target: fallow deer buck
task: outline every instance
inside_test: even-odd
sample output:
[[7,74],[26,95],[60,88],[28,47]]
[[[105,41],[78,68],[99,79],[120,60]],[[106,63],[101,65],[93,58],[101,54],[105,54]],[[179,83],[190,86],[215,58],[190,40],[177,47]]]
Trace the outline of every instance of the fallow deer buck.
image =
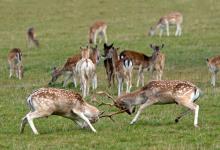
[[[80,53],[67,59],[66,63],[64,65],[61,69],[53,68],[52,74],[52,78],[50,82],[48,83],[50,84],[54,83],[62,74],[64,76],[64,80],[63,87],[66,87],[67,83],[68,80],[72,78],[73,80],[74,86],[77,87],[77,78],[75,74],[73,73],[76,71],[73,71],[75,68],[78,61],[82,58]],[[94,64],[98,64],[99,62],[100,56],[99,51],[97,46],[89,48],[91,49],[90,58]]]
[[9,51],[8,58],[8,63],[10,67],[10,71],[9,78],[11,78],[13,74],[14,72],[18,78],[21,79],[22,79],[23,75],[23,70],[22,57],[22,53],[20,49],[18,48],[13,48],[13,49]]
[[33,122],[34,119],[51,116],[52,115],[56,115],[64,117],[72,120],[82,128],[86,128],[90,127],[93,132],[96,132],[95,128],[91,124],[94,123],[98,121],[100,113],[98,109],[95,107],[85,102],[81,96],[81,95],[75,92],[62,89],[50,88],[40,88],[32,93],[27,99],[27,102],[30,108],[30,112],[26,114],[24,118],[22,119],[20,129],[20,133],[23,133],[26,124],[29,123],[30,126],[34,134],[39,134]]
[[86,48],[81,48],[82,59],[77,62],[76,67],[73,71],[75,71],[76,75],[80,78],[81,85],[81,89],[83,94],[83,97],[87,97],[85,96],[89,95],[89,84],[91,80],[92,82],[92,86],[93,90],[97,88],[97,80],[96,69],[96,65],[91,61],[93,60],[89,59],[90,50],[87,46]]
[[97,93],[100,94],[105,94],[110,98],[113,100],[113,104],[107,103],[102,102],[101,105],[107,104],[105,105],[115,106],[120,109],[118,112],[113,113],[105,115],[103,115],[99,118],[104,117],[110,117],[112,120],[112,116],[121,113],[126,112],[130,115],[135,112],[135,106],[140,106],[138,112],[130,123],[130,124],[134,124],[137,120],[143,110],[147,107],[154,104],[171,104],[175,103],[179,105],[181,105],[189,109],[182,113],[175,119],[175,122],[178,122],[183,116],[187,114],[190,110],[194,112],[194,126],[198,128],[198,121],[199,105],[195,104],[195,102],[200,96],[202,94],[200,89],[198,87],[191,83],[187,81],[173,80],[160,80],[156,81],[156,80],[150,82],[140,89],[136,91],[123,95],[115,99],[110,95],[108,93],[101,91]]
[[217,73],[220,69],[220,56],[216,56],[208,59],[207,57],[207,63],[209,70],[211,73],[212,74],[211,81],[212,86],[215,86],[216,84],[216,75]]
[[29,27],[31,28],[28,28],[27,33],[27,44],[28,48],[30,48],[34,46],[39,47],[39,42],[36,38],[36,36],[35,29],[33,27]]
[[151,43],[150,47],[154,50],[152,54],[152,56],[148,56],[142,53],[133,51],[131,50],[125,50],[121,52],[119,56],[121,60],[122,59],[128,58],[131,59],[133,63],[134,69],[138,70],[138,74],[137,85],[136,84],[137,88],[139,85],[140,79],[143,87],[144,85],[144,70],[146,70],[151,71],[151,72],[156,74],[156,79],[161,79],[164,67],[165,58],[164,54],[161,53],[160,50],[161,49],[165,46],[164,45],[163,43],[161,47],[159,46],[153,46]]
[[157,24],[153,27],[151,27],[149,32],[148,35],[151,36],[155,35],[156,30],[160,29],[160,33],[159,34],[161,38],[162,35],[164,30],[166,29],[167,35],[168,36],[170,35],[169,30],[169,26],[174,25],[176,26],[176,29],[175,36],[181,36],[182,32],[182,27],[181,27],[183,20],[183,15],[179,12],[173,12],[160,18]]
[[115,72],[114,72],[117,78],[118,84],[118,96],[120,96],[123,89],[123,83],[125,80],[126,84],[126,93],[129,93],[132,86],[132,73],[133,67],[132,60],[128,58],[123,59],[119,59],[118,53],[116,52],[120,49],[118,48],[111,47],[107,55],[107,58],[112,58],[113,66]]
[[107,24],[103,21],[97,21],[93,24],[92,25],[89,30],[89,42],[90,44],[94,44],[96,45],[97,36],[99,38],[99,42],[100,44],[103,38],[104,40],[104,42],[107,43],[107,34],[106,32],[107,28]]

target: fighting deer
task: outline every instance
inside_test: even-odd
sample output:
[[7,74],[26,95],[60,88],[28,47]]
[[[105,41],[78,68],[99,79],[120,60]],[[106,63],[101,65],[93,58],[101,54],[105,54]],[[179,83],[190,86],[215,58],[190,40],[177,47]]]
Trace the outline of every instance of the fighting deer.
[[217,73],[220,69],[220,56],[216,56],[208,59],[207,57],[207,63],[209,70],[210,71],[212,75],[211,79],[211,83],[214,87],[216,83],[216,75]]
[[159,29],[160,29],[160,33],[159,34],[161,38],[162,35],[165,28],[167,32],[167,36],[171,35],[169,33],[169,26],[172,25],[176,25],[176,29],[175,36],[181,36],[182,32],[181,23],[182,25],[183,19],[183,15],[179,12],[173,12],[169,14],[160,18],[157,24],[153,27],[151,27],[149,32],[148,35],[151,36],[155,35],[156,30]]
[[8,63],[10,67],[10,71],[9,78],[11,78],[13,74],[14,72],[18,78],[21,79],[22,79],[23,75],[23,70],[22,57],[22,53],[20,49],[18,48],[13,48],[13,49],[9,51],[8,58]]
[[156,75],[156,79],[161,79],[161,78],[163,71],[164,66],[165,58],[164,54],[160,53],[160,48],[161,50],[164,46],[164,44],[163,43],[161,47],[157,46],[153,46],[151,43],[150,47],[155,51],[152,54],[152,56],[148,56],[142,53],[133,51],[131,50],[125,50],[121,52],[119,56],[121,60],[122,59],[128,58],[131,59],[133,63],[134,69],[138,70],[138,74],[137,85],[136,84],[137,88],[139,85],[140,79],[143,87],[144,85],[144,70],[149,70],[154,73],[155,71]]
[[39,47],[39,42],[36,38],[36,36],[35,29],[33,27],[29,27],[31,28],[28,28],[27,33],[27,44],[28,48],[34,47],[33,46],[33,45],[37,47]]
[[129,93],[132,86],[132,72],[133,68],[132,61],[129,59],[119,59],[118,53],[116,52],[120,49],[112,47],[109,51],[107,55],[107,58],[112,58],[113,66],[118,83],[118,96],[120,96],[123,89],[123,83],[125,80],[126,84],[126,93]]
[[92,79],[92,86],[93,90],[97,88],[97,79],[96,70],[96,66],[89,57],[90,50],[87,46],[86,48],[81,48],[81,51],[82,59],[77,62],[76,67],[73,71],[75,71],[76,75],[80,78],[82,92],[84,97],[88,95],[89,95],[89,83]]
[[198,87],[191,83],[187,81],[173,80],[155,80],[150,82],[140,89],[136,91],[123,95],[115,99],[110,95],[108,93],[101,91],[96,93],[101,94],[105,94],[110,98],[113,100],[113,104],[109,103],[106,103],[102,102],[101,105],[107,104],[105,105],[115,106],[120,109],[119,111],[111,114],[103,115],[100,117],[109,117],[112,119],[113,115],[121,113],[126,112],[130,115],[135,112],[135,106],[140,106],[139,109],[130,124],[134,124],[137,120],[143,110],[147,107],[154,104],[170,104],[175,103],[179,105],[181,105],[189,109],[182,113],[175,119],[175,122],[178,122],[183,116],[187,114],[190,110],[194,112],[194,126],[198,128],[198,121],[199,105],[195,104],[195,102],[200,96],[202,94],[200,89]]
[[24,118],[22,119],[20,129],[20,133],[23,133],[25,126],[28,122],[34,134],[39,134],[33,122],[34,119],[51,116],[52,115],[56,115],[64,117],[72,120],[82,128],[86,128],[90,127],[93,132],[97,132],[96,131],[92,125],[92,123],[94,123],[98,121],[100,113],[98,109],[95,107],[85,102],[81,96],[81,95],[75,92],[62,89],[50,88],[40,88],[32,93],[27,99],[27,102],[30,108],[30,112],[26,114]]
[[105,22],[101,21],[97,21],[90,27],[89,32],[89,42],[90,44],[94,44],[96,45],[97,36],[99,38],[99,42],[100,44],[103,38],[106,44],[107,42],[107,32],[106,34],[107,24]]
[[[61,69],[56,69],[58,68],[54,67],[51,75],[52,75],[52,78],[50,82],[48,83],[50,84],[54,83],[62,74],[64,76],[64,80],[63,87],[66,87],[67,83],[68,80],[72,78],[73,80],[74,86],[77,87],[77,79],[76,75],[75,75],[73,70],[74,70],[78,61],[82,58],[80,53],[67,59],[66,63],[64,65]],[[91,51],[90,56],[90,58],[94,64],[98,64],[99,62],[100,57],[98,47],[96,46],[94,47],[90,47]]]
[[103,57],[105,58],[104,61],[104,66],[106,71],[108,82],[108,87],[111,87],[113,83],[114,86],[114,81],[115,75],[114,70],[113,61],[111,57],[107,57],[108,53],[109,55],[109,51],[113,46],[113,44],[109,45],[108,46],[105,42],[104,45],[104,53]]

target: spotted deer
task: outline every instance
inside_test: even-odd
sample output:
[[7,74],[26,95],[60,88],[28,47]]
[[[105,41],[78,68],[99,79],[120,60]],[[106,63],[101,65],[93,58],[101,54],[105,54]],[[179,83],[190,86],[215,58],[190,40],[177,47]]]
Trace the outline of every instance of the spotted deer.
[[212,86],[215,86],[216,84],[216,75],[217,73],[220,69],[220,56],[214,56],[216,57],[209,58],[208,57],[206,61],[209,69],[209,71],[210,71],[212,75],[211,78],[211,82]]
[[123,59],[119,59],[118,52],[116,52],[120,49],[118,48],[111,47],[107,55],[107,58],[112,58],[113,66],[118,83],[118,96],[120,96],[123,89],[123,83],[125,80],[126,84],[126,93],[129,93],[132,86],[132,73],[133,67],[132,60],[128,58]]
[[33,27],[29,27],[31,28],[28,28],[26,35],[27,33],[27,44],[28,48],[30,48],[34,46],[39,47],[39,42],[36,38],[36,36],[35,29]]
[[93,90],[97,88],[97,80],[96,69],[96,65],[91,61],[93,60],[89,59],[90,48],[86,47],[87,48],[81,48],[81,53],[82,59],[77,62],[76,67],[73,71],[75,71],[75,73],[80,79],[81,84],[81,88],[83,95],[83,97],[85,97],[89,95],[89,82],[92,81],[92,86]]
[[155,35],[156,30],[160,29],[160,33],[159,34],[161,38],[162,35],[164,30],[166,29],[167,35],[168,36],[170,35],[169,30],[169,26],[174,25],[176,26],[176,29],[175,36],[181,36],[182,32],[182,27],[181,27],[183,20],[183,15],[179,12],[171,12],[173,13],[169,13],[169,14],[164,16],[160,18],[157,24],[153,27],[151,27],[149,32],[148,35],[151,36]]
[[96,132],[95,128],[92,125],[92,123],[98,122],[100,113],[98,109],[95,107],[85,102],[81,96],[81,95],[75,92],[67,90],[62,89],[50,88],[40,88],[32,93],[27,99],[27,103],[30,108],[30,112],[26,114],[24,118],[22,119],[20,127],[20,133],[23,133],[26,124],[29,123],[30,126],[34,134],[39,134],[33,122],[34,119],[51,116],[52,115],[56,115],[64,117],[72,120],[82,128],[86,128],[90,127],[93,132]]
[[[66,63],[64,65],[61,69],[54,67],[51,74],[52,78],[50,82],[48,83],[50,84],[54,83],[62,74],[64,76],[64,80],[63,87],[66,87],[67,85],[67,81],[72,78],[73,80],[74,86],[77,87],[77,76],[75,75],[73,70],[74,70],[78,61],[82,58],[80,53],[75,55],[67,59]],[[94,64],[98,64],[99,62],[100,56],[99,51],[97,46],[93,47],[90,47],[91,51],[90,56],[90,58]]]
[[107,28],[107,24],[103,21],[97,21],[93,24],[92,24],[89,30],[89,42],[90,44],[94,44],[96,45],[97,36],[99,38],[99,42],[100,44],[103,38],[106,44],[107,42],[107,34],[106,32]]
[[103,102],[99,105],[104,105],[104,104],[112,106],[115,106],[120,110],[117,112],[105,115],[100,116],[103,117],[108,117],[112,118],[112,116],[121,113],[126,112],[130,115],[135,112],[135,106],[140,106],[139,109],[130,124],[134,124],[137,120],[143,110],[147,107],[154,104],[177,104],[183,106],[187,108],[187,110],[179,115],[175,120],[175,122],[178,122],[183,116],[187,114],[190,110],[194,112],[194,126],[198,128],[198,121],[199,105],[195,104],[195,101],[202,95],[201,91],[198,87],[191,83],[187,81],[175,80],[155,80],[150,82],[143,87],[138,90],[121,96],[116,99],[115,99],[110,95],[107,93],[103,91],[98,92],[98,94],[105,94],[110,98],[113,100],[113,104],[109,103],[105,103]]
[[164,67],[165,59],[165,55],[160,52],[160,48],[161,50],[164,46],[164,44],[163,43],[161,47],[159,46],[155,46],[151,44],[150,47],[154,50],[152,54],[152,56],[148,56],[142,53],[131,50],[125,50],[120,53],[119,57],[122,59],[128,58],[132,60],[133,64],[133,68],[136,70],[138,70],[138,77],[136,86],[138,87],[139,85],[140,80],[143,87],[144,85],[144,71],[146,70],[151,71],[154,76],[155,73],[156,79],[161,79]]
[[21,80],[23,77],[23,71],[24,73],[23,69],[22,58],[22,53],[20,49],[18,48],[14,48],[10,50],[8,56],[8,63],[10,67],[9,79],[10,78],[11,78],[14,73],[16,73],[16,76]]

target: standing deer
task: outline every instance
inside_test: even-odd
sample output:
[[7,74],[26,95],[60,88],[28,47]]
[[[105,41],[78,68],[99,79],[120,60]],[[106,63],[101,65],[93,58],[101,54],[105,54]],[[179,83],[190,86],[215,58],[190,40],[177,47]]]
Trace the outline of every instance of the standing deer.
[[121,52],[119,56],[121,60],[122,59],[128,58],[131,59],[133,63],[134,69],[138,70],[138,77],[136,86],[138,87],[139,85],[140,80],[142,84],[143,87],[144,85],[144,74],[143,74],[145,70],[151,71],[151,72],[156,74],[156,79],[161,79],[164,67],[165,58],[164,54],[160,53],[160,48],[161,50],[164,46],[164,44],[163,43],[161,47],[157,46],[153,46],[151,43],[150,47],[155,51],[152,54],[152,56],[148,56],[142,53],[137,52],[130,50],[125,50]]
[[82,99],[81,95],[75,92],[62,89],[50,88],[40,88],[32,93],[27,99],[27,102],[30,108],[30,112],[22,119],[20,129],[20,133],[23,133],[25,126],[28,122],[34,134],[39,134],[33,122],[34,119],[51,116],[52,115],[56,115],[64,117],[72,120],[80,126],[80,127],[85,128],[90,127],[93,132],[97,132],[94,128],[91,123],[94,123],[98,121],[100,113],[98,109],[95,107],[87,103]]
[[111,87],[113,83],[114,86],[114,81],[115,75],[114,70],[113,61],[111,57],[107,57],[107,56],[109,53],[110,49],[112,49],[113,45],[114,44],[108,45],[105,43],[104,44],[104,53],[103,57],[105,58],[104,61],[104,66],[106,71],[108,82],[108,87]]
[[100,44],[103,38],[106,44],[107,42],[107,32],[106,34],[107,24],[105,22],[101,21],[97,21],[90,27],[89,32],[89,42],[90,44],[94,44],[96,45],[97,36],[99,38],[99,42]]
[[163,43],[161,47],[158,47],[160,46],[150,44],[150,46],[154,51],[151,58],[152,59],[151,62],[151,69],[150,67],[153,77],[155,77],[155,80],[161,80],[162,78],[164,68],[165,62],[165,55],[159,51],[164,47],[164,45]]
[[11,78],[14,72],[15,74],[16,72],[16,76],[21,80],[23,76],[23,70],[22,57],[22,53],[20,49],[18,48],[13,48],[13,49],[9,51],[8,58],[8,62],[10,67],[10,71],[9,78]]
[[126,93],[129,93],[132,86],[132,73],[133,67],[132,60],[128,58],[123,59],[119,59],[118,53],[116,52],[120,49],[112,47],[109,51],[107,55],[107,58],[112,58],[113,66],[115,72],[114,72],[117,78],[118,84],[118,96],[120,96],[123,89],[123,83],[125,80],[126,84]]
[[130,123],[130,124],[134,124],[137,120],[143,110],[147,107],[154,104],[171,104],[175,103],[179,105],[181,105],[189,109],[187,110],[178,116],[175,120],[175,122],[177,122],[190,110],[194,112],[194,126],[198,128],[198,121],[199,105],[195,104],[195,101],[199,98],[201,94],[201,90],[198,87],[191,83],[187,81],[173,80],[160,80],[156,81],[152,81],[140,89],[136,91],[123,95],[117,98],[116,100],[110,95],[105,92],[100,91],[98,94],[105,94],[110,98],[113,100],[113,104],[106,103],[102,102],[101,104],[107,104],[105,105],[115,106],[120,109],[119,111],[111,114],[99,116],[102,117],[110,117],[110,118],[114,115],[121,113],[126,112],[130,115],[135,112],[135,106],[140,106],[138,112]]
[[92,79],[92,86],[93,90],[97,88],[97,79],[96,70],[96,66],[89,57],[90,50],[87,46],[86,48],[81,48],[82,59],[81,60],[77,62],[75,70],[73,70],[77,75],[80,79],[81,83],[81,87],[83,95],[83,97],[89,95],[89,83]]
[[[82,58],[80,53],[67,59],[66,63],[64,65],[61,69],[53,68],[52,74],[52,78],[49,84],[51,84],[57,80],[61,75],[64,75],[64,80],[63,87],[66,87],[67,83],[68,80],[72,78],[73,80],[74,86],[77,87],[77,78],[75,74],[74,75],[75,71],[73,71],[75,68],[78,61]],[[100,56],[99,51],[97,46],[89,48],[91,49],[90,58],[94,64],[98,64],[99,62]]]
[[164,30],[166,29],[167,33],[167,36],[171,35],[169,33],[169,26],[172,25],[176,25],[176,29],[175,36],[181,36],[182,32],[182,28],[181,25],[183,21],[183,15],[179,12],[173,12],[169,14],[160,18],[157,24],[153,27],[151,27],[149,32],[148,35],[151,36],[155,35],[156,30],[159,29],[160,29],[160,33],[159,34],[161,38],[162,35]]
[[220,69],[220,56],[216,56],[208,59],[207,57],[207,63],[209,70],[210,71],[212,75],[211,79],[211,83],[214,87],[216,83],[216,75],[217,73]]
[[28,48],[34,47],[33,46],[33,45],[37,47],[39,47],[39,42],[36,38],[36,36],[35,29],[33,27],[29,27],[31,28],[28,28],[27,33],[27,44]]

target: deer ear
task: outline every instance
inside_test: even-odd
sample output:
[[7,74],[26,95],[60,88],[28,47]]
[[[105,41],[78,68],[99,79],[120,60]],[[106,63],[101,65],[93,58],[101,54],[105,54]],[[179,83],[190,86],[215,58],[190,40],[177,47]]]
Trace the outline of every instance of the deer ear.
[[152,44],[150,44],[150,48],[154,49],[154,48]]
[[164,47],[164,44],[162,44],[161,49]]
[[113,47],[114,43],[112,43],[109,47],[111,47],[109,48]]
[[104,48],[108,47],[107,46],[106,42],[105,44],[104,42]]
[[53,71],[57,70],[57,68],[55,67],[53,67]]

